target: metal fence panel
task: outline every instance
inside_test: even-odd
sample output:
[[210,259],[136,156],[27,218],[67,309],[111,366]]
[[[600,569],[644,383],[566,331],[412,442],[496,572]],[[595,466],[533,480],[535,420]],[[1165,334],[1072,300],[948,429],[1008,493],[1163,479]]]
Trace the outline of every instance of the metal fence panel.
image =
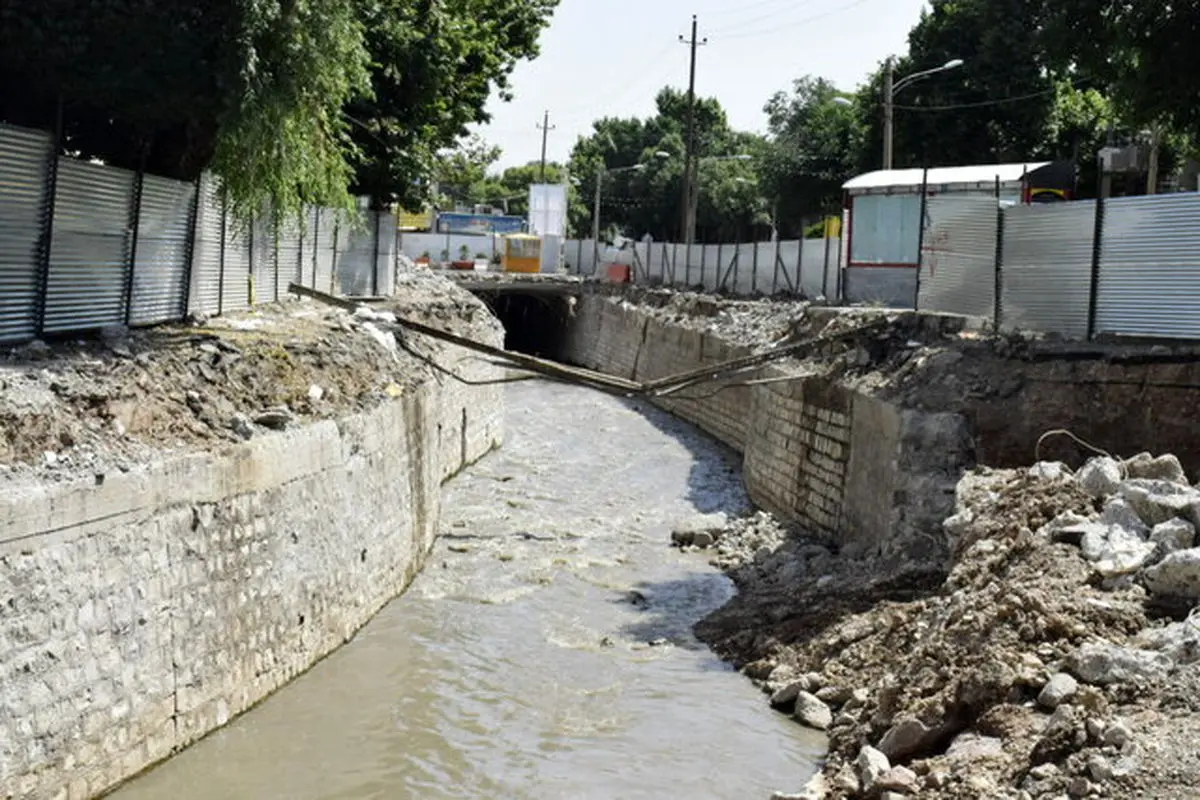
[[995,280],[999,206],[995,198],[946,196],[928,198],[921,258],[918,305],[919,309],[974,316],[991,317],[995,309]]
[[316,251],[315,288],[320,291],[327,292],[334,292],[334,281],[335,245],[338,238],[342,233],[339,228],[338,214],[333,209],[321,208],[317,212],[318,240],[315,245]]
[[737,259],[737,264],[727,283],[727,289],[739,295],[747,296],[753,293],[753,264],[755,243],[743,243],[736,245]]
[[39,243],[46,211],[46,170],[53,143],[51,137],[45,133],[17,128],[0,124],[0,341],[13,341],[31,338],[36,335],[36,314]]
[[756,243],[757,255],[754,272],[754,292],[770,297],[773,293],[776,280],[776,242],[769,241]]
[[1087,329],[1094,230],[1095,201],[1078,201],[1068,203],[1011,207],[1004,210],[1002,277],[1002,328],[1021,329],[1055,332],[1078,337],[1086,336]]
[[[847,303],[910,309],[914,307],[917,277],[917,269],[913,267],[902,267],[848,267],[841,271],[844,280],[843,293]],[[834,291],[834,286],[831,280],[829,287],[830,296]]]
[[275,228],[271,213],[264,213],[254,220],[248,232],[250,249],[251,289],[250,301],[255,304],[274,301],[276,264],[275,253]]
[[826,280],[825,245],[825,240],[808,238],[803,240],[800,244],[801,252],[800,283],[803,291],[809,298],[815,298],[823,294]]
[[1097,298],[1096,329],[1097,333],[1174,338],[1200,338],[1200,194],[1177,194],[1113,199],[1105,202]]
[[799,291],[800,283],[799,265],[801,244],[799,240],[779,241],[778,262],[778,278],[776,282],[776,292],[788,292],[795,293]]
[[196,228],[196,238],[193,247],[192,284],[188,311],[216,314],[220,311],[221,288],[223,219],[221,198],[217,181],[208,174],[201,178]]
[[221,309],[223,314],[247,308],[250,302],[251,254],[251,241],[252,227],[249,222],[235,219],[228,211],[225,216],[224,267],[221,296]]
[[289,283],[302,281],[302,266],[304,262],[304,243],[305,223],[312,215],[306,212],[299,218],[289,216],[280,220],[278,230],[278,268],[276,272],[276,283],[274,289],[275,298],[280,299],[286,297]]
[[129,265],[131,208],[134,194],[135,175],[131,172],[67,158],[59,158],[44,327],[47,332],[62,332],[93,329],[125,322],[125,280]]
[[143,181],[129,319],[131,324],[150,324],[179,319],[186,286],[188,249],[193,207],[196,196],[195,184],[146,175]]

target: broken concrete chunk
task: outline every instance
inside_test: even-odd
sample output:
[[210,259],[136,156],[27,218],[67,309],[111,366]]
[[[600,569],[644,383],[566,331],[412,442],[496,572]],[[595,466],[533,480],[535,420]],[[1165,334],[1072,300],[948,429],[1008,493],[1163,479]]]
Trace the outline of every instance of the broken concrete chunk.
[[917,793],[920,787],[920,782],[915,772],[905,766],[895,766],[878,778],[877,786],[885,792],[894,792],[905,795]]
[[1083,645],[1069,655],[1066,661],[1066,668],[1079,679],[1087,683],[1101,686],[1160,678],[1165,676],[1171,668],[1170,660],[1161,653],[1128,647],[1122,647],[1106,642],[1091,642]]
[[1196,538],[1196,529],[1189,521],[1176,518],[1155,526],[1150,535],[1149,540],[1157,546],[1160,554],[1165,555],[1181,550],[1192,548],[1195,544]]
[[1200,520],[1200,491],[1164,480],[1132,479],[1122,483],[1121,492],[1147,525],[1154,526],[1178,517],[1184,518],[1196,525]]
[[1105,729],[1103,739],[1105,744],[1120,749],[1125,747],[1132,738],[1132,732],[1127,724],[1120,721],[1116,721]]
[[874,790],[880,778],[891,770],[890,761],[886,755],[876,748],[866,745],[861,748],[855,763],[862,788],[868,792]]
[[1098,523],[1074,512],[1064,512],[1038,530],[1039,535],[1047,537],[1051,540],[1076,545],[1080,545],[1083,535]]
[[1056,673],[1038,695],[1037,700],[1039,704],[1051,710],[1056,709],[1059,705],[1073,697],[1078,689],[1077,681],[1071,676],[1065,673]]
[[1184,470],[1178,458],[1170,453],[1156,458],[1149,453],[1142,453],[1124,462],[1124,466],[1127,478],[1136,479],[1142,479],[1161,480],[1184,485],[1188,485],[1188,481]]
[[987,758],[1003,756],[1003,742],[998,738],[981,736],[973,733],[964,733],[957,736],[945,754],[950,758],[971,761]]
[[1143,576],[1143,580],[1147,589],[1154,594],[1191,600],[1200,598],[1200,547],[1172,552],[1160,562],[1146,570]]
[[1078,484],[1086,491],[1094,497],[1101,498],[1114,494],[1119,490],[1122,480],[1122,469],[1120,464],[1111,457],[1104,456],[1090,459],[1079,471],[1075,477]]
[[1039,480],[1050,481],[1058,481],[1070,479],[1071,475],[1069,468],[1063,462],[1039,462],[1029,469],[1028,473],[1029,477]]
[[807,690],[808,686],[807,682],[802,679],[793,682],[776,691],[770,698],[770,704],[776,708],[783,708],[794,704],[798,695],[803,691]]
[[1185,665],[1200,661],[1200,622],[1184,621],[1186,622],[1174,622],[1162,628],[1144,630],[1134,641],[1138,646],[1145,649],[1160,651],[1176,664]]
[[1115,496],[1108,499],[1101,514],[1100,521],[1106,524],[1119,526],[1143,539],[1147,538],[1150,528],[1140,517],[1128,500],[1120,496]]
[[239,438],[243,440],[248,440],[254,436],[254,428],[249,418],[243,414],[237,413],[232,416],[228,422],[228,426],[233,433]]
[[828,730],[833,720],[831,709],[814,695],[802,690],[797,696],[795,710],[793,715],[795,719],[805,726],[821,731]]

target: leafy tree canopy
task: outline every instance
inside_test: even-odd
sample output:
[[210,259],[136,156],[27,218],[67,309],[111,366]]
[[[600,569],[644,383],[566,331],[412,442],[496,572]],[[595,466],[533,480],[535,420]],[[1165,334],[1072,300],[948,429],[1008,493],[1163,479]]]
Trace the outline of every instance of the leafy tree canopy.
[[377,203],[424,193],[438,151],[455,143],[469,123],[486,121],[485,104],[493,88],[507,92],[507,78],[518,61],[537,55],[536,40],[558,0],[180,0],[166,5],[152,0],[10,0],[0,5],[0,117],[15,124],[53,129],[61,107],[65,150],[118,165],[188,179],[209,168],[221,176],[237,211],[251,214],[269,201],[282,210],[294,210],[307,202],[348,206],[351,190],[369,193]]

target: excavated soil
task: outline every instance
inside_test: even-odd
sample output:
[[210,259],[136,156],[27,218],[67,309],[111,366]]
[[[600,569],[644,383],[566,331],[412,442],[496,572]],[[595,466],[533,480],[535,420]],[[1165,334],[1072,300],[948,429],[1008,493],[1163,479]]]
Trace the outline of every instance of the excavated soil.
[[[261,306],[248,312],[150,329],[114,329],[92,338],[28,344],[0,355],[0,472],[6,478],[56,480],[129,467],[165,453],[206,449],[243,440],[261,431],[372,408],[430,378],[430,367],[404,350],[370,318],[305,300]],[[475,297],[428,273],[403,274],[397,298],[373,307],[470,336],[498,331],[498,324]],[[421,346],[431,355],[446,348],[428,341]]]
[[[697,627],[698,636],[752,677],[784,712],[791,712],[797,685],[827,702],[832,711],[824,790],[794,796],[848,798],[879,796],[882,788],[863,786],[858,759],[864,744],[892,750],[891,766],[903,765],[912,770],[905,792],[924,798],[1143,797],[1200,797],[1200,755],[1193,744],[1200,733],[1200,670],[1182,665],[1167,677],[1105,686],[1085,686],[1053,716],[1036,701],[1043,687],[1076,647],[1098,639],[1124,646],[1146,629],[1157,630],[1169,622],[1148,614],[1145,590],[1133,583],[1105,591],[1077,546],[1055,542],[1038,530],[1065,511],[1094,516],[1098,504],[1071,480],[1050,480],[1022,471],[980,472],[980,487],[966,500],[976,518],[964,532],[948,573],[911,563],[889,564],[844,560],[814,540],[763,515],[716,533],[719,551],[714,563],[728,569],[741,593]],[[1115,745],[1117,724],[1129,732],[1129,741]]]

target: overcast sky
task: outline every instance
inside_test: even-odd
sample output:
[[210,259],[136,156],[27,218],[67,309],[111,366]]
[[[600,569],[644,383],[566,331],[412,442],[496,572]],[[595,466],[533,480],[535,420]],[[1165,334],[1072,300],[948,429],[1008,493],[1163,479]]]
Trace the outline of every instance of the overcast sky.
[[600,0],[561,0],[552,22],[541,38],[542,53],[536,60],[519,65],[513,76],[514,101],[505,104],[494,97],[489,107],[494,121],[479,132],[490,142],[504,148],[499,167],[526,163],[540,157],[542,112],[550,110],[549,160],[564,161],[577,138],[589,131],[592,120],[605,116],[646,116],[653,112],[653,96],[665,85],[687,88],[688,50],[677,38],[688,34],[691,14],[698,15],[701,36],[710,42],[698,50],[697,94],[719,98],[735,128],[761,132],[765,127],[764,104],[771,95],[807,73],[827,77],[847,91],[860,83],[886,56],[905,52],[907,31],[917,22],[925,0]]

